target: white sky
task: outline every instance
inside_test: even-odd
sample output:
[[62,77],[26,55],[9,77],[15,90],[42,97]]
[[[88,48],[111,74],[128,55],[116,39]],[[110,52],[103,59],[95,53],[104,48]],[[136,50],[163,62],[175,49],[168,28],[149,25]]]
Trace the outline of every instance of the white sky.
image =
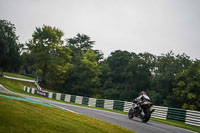
[[157,55],[161,55],[161,53],[166,53],[171,50],[176,54],[180,54],[185,53],[193,59],[200,59],[200,0],[0,0],[0,19],[5,19],[16,25],[16,34],[21,38],[19,38],[22,43],[29,40],[36,27],[41,27],[45,24],[46,25],[54,26],[62,30],[65,34],[64,38],[72,38],[78,33],[86,34],[91,37],[91,40],[96,41],[94,48],[100,50],[104,53],[104,57],[106,57],[112,52],[119,49],[122,50],[126,50],[130,52],[140,53],[147,52]]

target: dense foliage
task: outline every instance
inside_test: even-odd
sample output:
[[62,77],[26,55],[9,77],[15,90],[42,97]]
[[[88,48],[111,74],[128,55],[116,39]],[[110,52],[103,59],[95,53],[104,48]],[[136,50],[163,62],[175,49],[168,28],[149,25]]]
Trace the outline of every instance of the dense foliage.
[[1,20],[0,18],[0,71],[10,71],[12,72],[17,71],[20,66],[20,50],[21,44],[18,43],[18,37],[17,37],[15,32],[16,30],[15,25],[10,22],[5,20]]
[[[60,92],[71,94],[100,98],[123,100],[132,101],[142,90],[146,90],[155,105],[160,105],[165,106],[182,108],[196,110],[200,110],[200,60],[191,60],[190,57],[184,54],[180,55],[176,55],[171,51],[168,53],[156,56],[146,52],[137,54],[132,52],[117,50],[111,53],[105,60],[102,53],[98,50],[92,49],[96,41],[92,41],[90,37],[86,35],[78,33],[75,37],[66,39],[65,41],[62,39],[64,34],[61,30],[54,27],[44,25],[43,27],[37,27],[33,34],[31,39],[25,45],[24,50],[21,54],[20,58],[21,62],[20,72],[24,74],[30,74],[38,78],[40,83],[43,87],[56,90]],[[6,51],[12,50],[10,45],[15,46],[18,52],[17,57],[20,55],[17,45],[17,38],[14,31],[14,37],[6,40],[1,38],[1,42],[7,42],[5,43],[1,43],[1,67],[5,67],[2,60],[7,63],[6,71],[11,71],[15,70],[17,72],[18,70],[12,68],[14,63],[10,62],[15,60],[12,55],[7,60]],[[3,24],[14,28],[15,29],[13,25],[9,23]],[[10,39],[12,43],[8,43]],[[3,29],[1,25],[0,29]],[[0,21],[4,22],[5,20]]]
[[[63,41],[60,39],[63,37],[64,33],[60,30],[54,27],[46,26],[45,25],[41,28],[36,28],[32,36],[33,38],[26,44],[28,48],[28,52],[26,52],[23,56],[33,57],[31,63],[33,68],[32,72],[41,79],[41,83],[46,86],[54,88],[64,83],[68,75],[70,67],[71,67],[71,49],[68,47],[63,47]],[[29,61],[26,63],[26,59],[24,64],[26,64],[30,63]],[[30,58],[25,57],[28,59]]]

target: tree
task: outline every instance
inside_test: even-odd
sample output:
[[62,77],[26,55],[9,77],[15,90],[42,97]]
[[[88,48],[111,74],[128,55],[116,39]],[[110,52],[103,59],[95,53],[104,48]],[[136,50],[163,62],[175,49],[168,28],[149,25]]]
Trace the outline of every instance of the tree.
[[[78,65],[78,62],[79,64],[81,57],[82,59],[82,53],[92,49],[94,44],[95,44],[95,41],[91,41],[91,38],[89,36],[82,34],[78,33],[75,37],[66,39],[66,46],[68,46],[72,51],[71,56],[73,57],[72,60],[72,64],[74,64]],[[99,51],[96,50],[96,53],[98,53],[99,60],[101,57],[101,53],[100,55]]]
[[147,66],[149,70],[150,72],[151,70],[151,74],[154,75],[155,73],[156,58],[157,57],[147,52],[144,53],[139,53],[138,56],[145,61]]
[[86,52],[82,52],[82,56],[79,63],[73,64],[73,66],[70,72],[70,76],[68,80],[67,79],[64,87],[68,89],[66,91],[71,93],[72,94],[80,95],[85,96],[91,96],[96,94],[98,90],[99,84],[99,75],[101,74],[97,60],[98,55],[92,50],[87,50]]
[[23,52],[21,56],[22,64],[20,68],[20,72],[25,75],[29,75],[34,76],[32,72],[35,71],[34,63],[35,64],[34,62],[35,58],[32,54],[27,52]]
[[70,38],[66,40],[67,42],[67,46],[68,46],[73,50],[88,50],[92,48],[95,42],[96,41],[91,41],[89,36],[82,34],[78,33],[74,38]]
[[71,62],[71,58],[70,53],[71,55],[71,49],[68,47],[66,47],[56,46],[55,49],[56,50],[55,53],[50,55],[51,60],[47,67],[47,71],[48,70],[46,75],[47,83],[49,87],[52,87],[56,89],[62,89],[60,90],[64,89],[59,87],[62,86],[65,82],[65,81],[68,77],[70,69],[72,65]]
[[[113,52],[112,52],[110,56],[105,60],[102,62],[101,63],[101,67],[100,67],[103,74],[101,76],[101,88],[103,91],[103,97],[109,99],[121,99],[121,95],[120,93],[124,91],[125,87],[126,75],[125,71],[127,66],[133,55],[130,53],[126,51],[117,50]],[[113,92],[114,93],[112,93],[109,92]]]
[[[132,58],[132,54],[126,51],[116,50],[116,51],[111,53],[111,56],[108,57],[107,60],[109,66],[111,70],[111,74],[110,72],[112,78],[112,82],[119,85],[122,83],[124,83],[125,80],[124,75],[125,77],[124,72],[126,68],[126,67],[131,59]],[[121,87],[120,89],[122,89]]]
[[[150,63],[146,61],[148,59],[143,57],[148,57],[147,55],[145,56],[145,54],[137,54],[139,55],[134,55],[132,59],[129,62],[126,68],[126,78],[125,83],[126,83],[125,87],[125,91],[120,94],[123,94],[124,99],[129,100],[129,101],[134,99],[134,98],[138,97],[138,94],[142,91],[147,91],[150,89],[151,73],[151,68],[152,68]],[[149,56],[150,58],[150,53]]]
[[15,72],[19,70],[20,64],[20,49],[22,46],[22,45],[18,43],[18,37],[16,35],[16,30],[15,25],[10,22],[6,20],[0,20],[0,68],[2,68],[4,72],[5,71]]
[[176,98],[173,94],[173,89],[175,86],[175,76],[179,73],[184,71],[191,63],[189,57],[184,54],[180,55],[174,55],[174,53],[172,51],[170,52],[157,57],[155,67],[154,74],[151,80],[151,85],[150,98],[151,96],[154,103],[154,104],[168,106],[173,107],[177,107],[178,105],[177,101],[175,100]]
[[28,49],[30,53],[34,58],[34,61],[35,73],[40,73],[42,81],[42,84],[48,86],[46,87],[51,87],[55,88],[60,87],[57,85],[64,83],[64,82],[67,77],[69,69],[71,66],[71,58],[70,53],[71,55],[71,49],[68,47],[63,46],[63,43],[62,38],[64,34],[62,31],[54,27],[46,26],[45,25],[41,28],[36,28],[36,32],[35,30],[33,34],[33,39],[28,42],[30,43],[27,43]]
[[70,48],[72,51],[72,55],[71,53],[72,59],[72,65],[73,65],[70,71],[70,75],[68,79],[66,80],[64,88],[68,88],[64,91],[66,92],[70,92],[72,94],[87,96],[93,96],[100,91],[98,90],[99,84],[99,76],[101,73],[99,69],[99,60],[102,59],[102,54],[97,50],[93,50],[92,48],[94,44],[94,41],[91,41],[89,36],[82,34],[77,34],[74,38],[70,38],[66,40],[67,42],[66,46]]
[[200,96],[199,98],[200,92],[200,61],[196,61],[188,67],[186,70],[178,74],[175,79],[176,83],[176,85],[173,91],[175,95],[178,99],[181,104],[181,107],[185,109],[196,110],[200,110]]

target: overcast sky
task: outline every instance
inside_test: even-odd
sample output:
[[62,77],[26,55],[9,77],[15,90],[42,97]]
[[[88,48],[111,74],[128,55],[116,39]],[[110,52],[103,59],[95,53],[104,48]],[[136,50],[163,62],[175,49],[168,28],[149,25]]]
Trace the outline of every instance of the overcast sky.
[[126,50],[130,52],[140,53],[147,52],[157,55],[165,54],[171,50],[176,54],[180,54],[185,53],[193,59],[200,59],[200,0],[0,0],[0,19],[5,19],[16,25],[16,33],[22,43],[29,40],[36,27],[41,27],[45,24],[46,25],[54,26],[60,29],[65,33],[64,38],[72,38],[78,33],[85,34],[91,37],[91,40],[96,41],[94,48],[100,50],[104,53],[104,57],[107,57],[112,52],[119,49],[122,50]]

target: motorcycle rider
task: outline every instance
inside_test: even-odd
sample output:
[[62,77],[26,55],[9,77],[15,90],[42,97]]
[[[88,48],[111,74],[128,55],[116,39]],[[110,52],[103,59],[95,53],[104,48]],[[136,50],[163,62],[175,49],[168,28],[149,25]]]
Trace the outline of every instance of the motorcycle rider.
[[133,100],[133,114],[134,112],[136,107],[138,107],[138,103],[141,101],[146,100],[146,101],[150,101],[150,99],[147,95],[147,92],[146,91],[142,91],[140,94],[140,96]]

